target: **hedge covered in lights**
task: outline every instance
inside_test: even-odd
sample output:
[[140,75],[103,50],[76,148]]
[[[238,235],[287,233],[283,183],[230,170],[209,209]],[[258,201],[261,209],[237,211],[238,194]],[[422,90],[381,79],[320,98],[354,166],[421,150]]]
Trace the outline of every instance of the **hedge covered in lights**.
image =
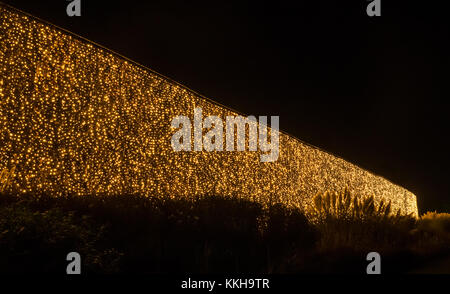
[[80,195],[137,193],[154,197],[196,197],[202,195],[213,195],[245,197],[264,203],[282,202],[287,205],[307,209],[316,193],[348,186],[353,193],[391,200],[393,208],[417,215],[416,196],[405,189],[339,158],[308,145],[284,133],[280,133],[280,155],[276,162],[259,162],[261,151],[231,152],[174,152],[170,142],[174,131],[169,124],[174,117],[180,115],[192,116],[195,107],[202,107],[204,115],[215,115],[221,117],[238,114],[150,70],[95,44],[0,3],[0,170],[14,171],[5,190],[12,193],[50,193],[54,195],[75,194]]

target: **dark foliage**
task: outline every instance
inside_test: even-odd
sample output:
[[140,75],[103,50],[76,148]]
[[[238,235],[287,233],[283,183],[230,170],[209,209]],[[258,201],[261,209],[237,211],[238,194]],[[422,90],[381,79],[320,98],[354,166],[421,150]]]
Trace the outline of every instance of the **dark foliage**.
[[366,256],[369,251],[379,251],[383,257],[383,271],[388,272],[407,272],[420,269],[430,261],[449,257],[449,246],[448,215],[430,213],[418,220],[411,217],[402,217],[388,214],[384,203],[383,209],[373,204],[372,212],[353,214],[350,207],[345,213],[335,214],[318,210],[315,215],[306,217],[301,211],[278,204],[266,208],[257,203],[241,199],[217,197],[202,197],[195,200],[162,198],[146,198],[135,195],[107,196],[68,196],[59,198],[43,195],[26,195],[20,196],[0,195],[0,272],[40,272],[65,273],[67,253],[74,251],[81,253],[83,273],[303,273],[365,273]]

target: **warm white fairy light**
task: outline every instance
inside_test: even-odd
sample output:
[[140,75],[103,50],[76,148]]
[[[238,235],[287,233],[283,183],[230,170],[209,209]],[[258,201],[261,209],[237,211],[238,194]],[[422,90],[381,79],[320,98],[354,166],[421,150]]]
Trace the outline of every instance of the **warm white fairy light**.
[[121,57],[0,4],[0,170],[16,168],[8,191],[18,193],[43,191],[58,195],[69,193],[81,195],[100,193],[108,194],[135,193],[158,197],[195,197],[201,195],[217,195],[247,197],[263,203],[278,202],[305,208],[312,204],[312,197],[318,192],[330,189],[339,189],[346,185],[355,193],[390,199],[394,208],[417,215],[416,197],[410,192],[339,158],[302,143],[286,134],[280,134],[280,154],[277,162],[265,163],[259,162],[260,152],[174,152],[170,144],[173,131],[170,126],[172,118],[179,115],[192,115],[194,107],[202,107],[205,116],[213,114],[222,118],[237,114],[199,96],[191,91]]

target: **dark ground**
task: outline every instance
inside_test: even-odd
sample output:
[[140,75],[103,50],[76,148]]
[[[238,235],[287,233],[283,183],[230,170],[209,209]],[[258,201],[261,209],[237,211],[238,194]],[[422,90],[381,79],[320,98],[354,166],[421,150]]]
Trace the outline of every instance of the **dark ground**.
[[263,1],[82,1],[82,17],[70,19],[65,13],[67,1],[3,0],[10,4],[101,44],[153,69],[215,100],[247,114],[260,115],[280,115],[280,128],[307,142],[320,147],[387,178],[407,188],[417,195],[420,213],[430,210],[450,211],[450,202],[448,184],[449,175],[448,105],[449,90],[448,83],[450,22],[445,1],[382,1],[382,17],[370,19],[365,12],[367,1]]
[[216,197],[205,197],[192,201],[184,200],[145,198],[129,195],[101,197],[97,196],[52,198],[47,196],[26,195],[20,197],[0,195],[0,274],[11,273],[49,273],[64,274],[67,265],[66,254],[75,251],[82,255],[83,274],[212,274],[217,273],[258,275],[269,274],[348,274],[365,275],[367,266],[366,255],[371,251],[379,252],[382,257],[382,274],[416,273],[449,273],[450,241],[450,216],[439,221],[416,220],[408,217],[387,218],[375,216],[364,220],[357,218],[338,218],[321,216],[321,222],[311,222],[302,212],[279,205],[264,208],[259,204],[244,200]]

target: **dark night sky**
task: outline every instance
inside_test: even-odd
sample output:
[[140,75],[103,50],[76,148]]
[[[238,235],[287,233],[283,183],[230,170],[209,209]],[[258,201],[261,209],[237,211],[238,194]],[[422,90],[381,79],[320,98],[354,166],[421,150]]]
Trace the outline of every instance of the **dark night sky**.
[[448,72],[450,68],[450,20],[442,1],[392,1],[382,0],[382,17],[370,18],[366,15],[367,0],[336,1],[263,1],[159,1],[114,1],[82,0],[82,17],[69,18],[65,13],[68,2],[64,0],[29,1],[2,0],[9,4],[96,42],[171,78],[206,96],[246,114],[261,115],[279,115],[281,129],[299,138],[402,185],[417,195],[420,213],[430,210],[450,211],[450,198],[448,184],[450,163],[448,135]]

